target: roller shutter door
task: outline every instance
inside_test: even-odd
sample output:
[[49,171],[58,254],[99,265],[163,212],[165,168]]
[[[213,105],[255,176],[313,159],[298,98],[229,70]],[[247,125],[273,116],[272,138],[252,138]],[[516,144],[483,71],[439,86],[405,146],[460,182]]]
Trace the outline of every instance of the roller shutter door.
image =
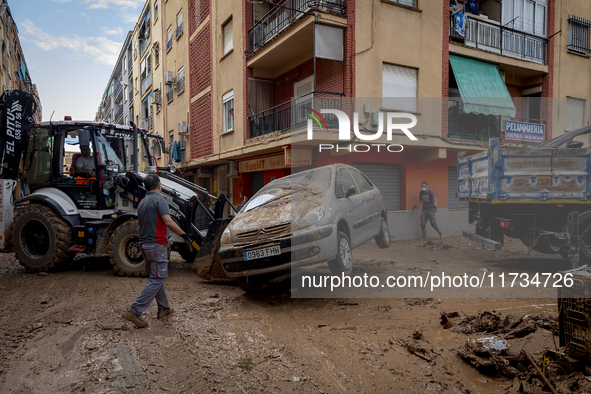
[[251,174],[251,178],[252,196],[254,196],[259,190],[263,188],[264,184],[264,174],[263,170],[258,172],[252,172]]
[[387,210],[400,210],[401,198],[401,184],[400,165],[396,164],[382,163],[366,163],[356,162],[351,165],[365,174],[380,191],[381,193]]

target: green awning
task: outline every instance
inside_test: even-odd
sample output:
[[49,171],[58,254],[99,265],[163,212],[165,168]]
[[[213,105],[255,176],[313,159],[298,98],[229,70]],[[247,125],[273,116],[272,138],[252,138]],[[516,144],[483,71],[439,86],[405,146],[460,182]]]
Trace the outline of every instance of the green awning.
[[515,117],[516,111],[513,101],[498,69],[495,65],[468,58],[450,54],[449,58],[451,65],[463,102],[463,109],[464,113],[471,113],[489,115],[497,115],[511,117]]

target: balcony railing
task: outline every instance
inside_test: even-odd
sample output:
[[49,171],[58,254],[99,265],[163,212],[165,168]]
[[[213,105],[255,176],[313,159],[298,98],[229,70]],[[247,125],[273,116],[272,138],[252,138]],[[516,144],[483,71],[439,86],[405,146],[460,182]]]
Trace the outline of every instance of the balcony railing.
[[501,138],[501,117],[497,116],[480,114],[464,113],[460,105],[449,106],[448,115],[448,137],[453,138],[477,141],[489,141],[490,138]]
[[248,52],[252,53],[265,44],[291,24],[303,16],[307,12],[311,10],[318,10],[342,15],[346,15],[346,0],[284,0],[265,15],[249,30],[250,44]]
[[465,29],[465,35],[463,38],[455,29],[455,17],[450,17],[450,40],[464,43],[465,45],[492,52],[544,64],[546,64],[547,40],[548,39],[510,28],[501,26],[499,23],[492,20],[486,21],[474,17],[468,14]]
[[110,95],[107,99],[107,102],[105,104],[103,113],[106,114],[109,112],[110,112],[112,103],[111,102],[111,97]]
[[119,94],[122,92],[122,76],[119,76],[114,85],[115,85],[114,92],[114,96],[116,101],[119,102],[120,96]]
[[143,96],[144,94],[152,84],[152,74],[150,73],[146,75],[146,77],[142,80],[141,87],[141,95]]
[[[309,117],[307,114],[310,108],[318,110],[323,109],[342,109],[342,97],[314,97],[314,92],[308,94],[250,116],[249,115],[250,133],[251,138],[275,132],[288,132],[307,126],[307,121]],[[334,115],[323,115],[329,128],[338,127],[338,121]]]
[[152,115],[149,115],[147,118],[143,119],[142,120],[142,128],[148,130],[152,129]]
[[177,26],[175,33],[175,39],[179,40],[178,39],[181,35],[183,32],[183,23],[181,23],[181,24]]
[[144,54],[150,45],[151,41],[150,40],[150,36],[148,35],[141,41],[140,46],[140,57],[143,57]]
[[121,121],[123,117],[123,106],[120,106],[118,110],[115,113],[114,120],[115,118],[115,124],[121,124],[120,120]]

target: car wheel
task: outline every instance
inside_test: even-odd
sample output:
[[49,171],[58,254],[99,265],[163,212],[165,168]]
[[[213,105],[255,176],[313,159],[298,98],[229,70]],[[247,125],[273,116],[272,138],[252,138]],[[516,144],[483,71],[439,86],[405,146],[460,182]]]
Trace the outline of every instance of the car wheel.
[[390,245],[390,234],[388,225],[386,221],[383,217],[380,217],[380,225],[379,234],[375,237],[375,241],[379,248],[381,249],[385,249],[389,247]]
[[338,231],[337,236],[337,256],[333,259],[328,261],[328,265],[330,270],[332,274],[337,275],[343,274],[348,275],[352,272],[352,253],[349,239],[347,235],[342,231]]

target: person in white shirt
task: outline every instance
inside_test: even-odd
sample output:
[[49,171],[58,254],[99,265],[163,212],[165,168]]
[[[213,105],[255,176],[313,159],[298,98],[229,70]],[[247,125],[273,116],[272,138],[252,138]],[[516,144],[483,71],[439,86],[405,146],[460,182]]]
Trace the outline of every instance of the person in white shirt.
[[75,167],[75,171],[77,175],[88,177],[95,177],[95,170],[94,161],[91,155],[89,146],[85,145],[81,145],[81,156],[76,160]]

